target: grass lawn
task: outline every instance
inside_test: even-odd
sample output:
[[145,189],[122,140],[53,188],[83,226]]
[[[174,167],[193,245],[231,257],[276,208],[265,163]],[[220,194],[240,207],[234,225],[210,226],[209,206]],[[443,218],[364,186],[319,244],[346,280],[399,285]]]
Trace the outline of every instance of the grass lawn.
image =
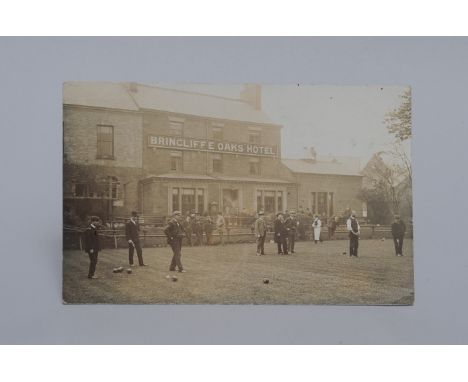
[[[63,273],[63,297],[65,303],[158,304],[362,304],[413,304],[413,259],[412,240],[407,239],[404,244],[404,257],[394,256],[393,240],[360,240],[359,258],[351,258],[341,253],[349,251],[347,240],[328,241],[317,244],[310,242],[297,242],[295,255],[276,256],[276,245],[268,243],[265,248],[268,255],[256,256],[256,244],[237,244],[208,247],[182,247],[182,262],[188,273],[170,273],[168,269],[172,254],[170,247],[143,249],[144,260],[150,267],[135,267],[132,274],[112,272],[113,268],[121,266],[128,268],[128,251],[124,249],[107,249],[99,253],[97,272],[98,279],[87,279],[89,260],[86,253],[78,251],[64,251]],[[173,282],[165,277],[170,274],[177,275],[179,281]],[[263,278],[269,278],[270,284],[263,284]]]

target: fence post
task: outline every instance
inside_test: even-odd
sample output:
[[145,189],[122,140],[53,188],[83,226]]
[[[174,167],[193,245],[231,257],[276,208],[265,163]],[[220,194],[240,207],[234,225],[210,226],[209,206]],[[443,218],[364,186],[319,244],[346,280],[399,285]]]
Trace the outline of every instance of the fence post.
[[117,237],[115,229],[113,231],[114,241],[114,245],[116,250],[118,248],[117,241]]
[[81,234],[79,234],[79,243],[80,251],[83,251],[82,245],[82,241]]

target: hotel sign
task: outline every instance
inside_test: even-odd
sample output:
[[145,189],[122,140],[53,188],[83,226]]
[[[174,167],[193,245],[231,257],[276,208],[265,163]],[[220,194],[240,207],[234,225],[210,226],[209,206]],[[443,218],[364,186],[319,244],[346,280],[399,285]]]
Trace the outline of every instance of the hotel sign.
[[184,137],[164,136],[158,136],[150,135],[148,138],[148,146],[158,148],[190,150],[223,153],[247,155],[264,156],[277,156],[277,147],[248,143],[237,143]]

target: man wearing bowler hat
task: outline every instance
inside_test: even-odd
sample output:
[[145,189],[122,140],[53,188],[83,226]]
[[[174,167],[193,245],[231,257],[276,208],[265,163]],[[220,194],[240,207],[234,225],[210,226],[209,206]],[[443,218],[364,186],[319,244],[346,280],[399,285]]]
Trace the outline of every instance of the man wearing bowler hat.
[[138,261],[140,266],[145,266],[143,259],[142,250],[139,237],[139,232],[140,230],[138,220],[138,213],[134,210],[130,219],[128,223],[126,223],[126,240],[128,241],[129,251],[129,262],[130,266],[134,266],[133,258],[135,249],[137,253]]
[[172,260],[168,271],[176,271],[177,267],[179,272],[185,272],[185,271],[181,262],[181,253],[182,241],[184,234],[184,229],[182,225],[182,215],[180,211],[174,211],[172,217],[164,231],[167,238],[167,243],[171,246],[173,254]]

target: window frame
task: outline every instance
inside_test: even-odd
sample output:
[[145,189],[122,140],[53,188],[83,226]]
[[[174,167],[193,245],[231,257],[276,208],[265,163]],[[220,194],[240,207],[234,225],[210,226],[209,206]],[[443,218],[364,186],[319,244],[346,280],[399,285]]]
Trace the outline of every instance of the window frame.
[[[219,173],[219,174],[223,172],[223,155],[221,154],[212,154],[212,169],[213,173]],[[219,166],[220,168],[219,170],[215,169],[215,162],[219,162]]]
[[[114,125],[102,124],[97,124],[96,127],[96,137],[97,141],[96,150],[96,158],[99,159],[114,160],[115,156],[115,150],[114,146],[115,140],[115,136]],[[102,153],[102,142],[110,142],[111,144],[111,155],[106,155]],[[112,129],[110,134],[104,134],[99,131],[103,128],[108,128]],[[111,135],[111,140],[109,141],[105,141],[102,139],[102,135]]]

